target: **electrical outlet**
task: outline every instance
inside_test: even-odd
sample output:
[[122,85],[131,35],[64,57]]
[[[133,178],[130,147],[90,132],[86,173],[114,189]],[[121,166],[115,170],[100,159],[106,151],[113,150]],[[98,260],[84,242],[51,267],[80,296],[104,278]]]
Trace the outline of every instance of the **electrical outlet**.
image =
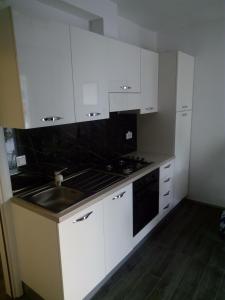
[[22,156],[18,156],[16,157],[16,161],[17,167],[18,167],[26,165],[26,156],[24,155],[20,155]]
[[132,131],[128,131],[126,134],[126,140],[132,139],[133,135]]

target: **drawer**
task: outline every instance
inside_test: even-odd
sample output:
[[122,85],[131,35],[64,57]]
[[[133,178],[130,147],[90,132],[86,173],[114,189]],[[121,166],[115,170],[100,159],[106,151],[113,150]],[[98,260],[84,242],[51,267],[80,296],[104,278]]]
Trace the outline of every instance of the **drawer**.
[[167,193],[168,191],[172,191],[173,189],[173,178],[168,176],[169,177],[162,178],[160,181],[160,195]]
[[160,167],[160,182],[162,179],[171,178],[173,177],[174,166],[174,162],[173,160]]
[[161,194],[160,196],[159,207],[160,213],[166,213],[170,211],[172,207],[173,194],[173,190],[169,190],[166,192]]

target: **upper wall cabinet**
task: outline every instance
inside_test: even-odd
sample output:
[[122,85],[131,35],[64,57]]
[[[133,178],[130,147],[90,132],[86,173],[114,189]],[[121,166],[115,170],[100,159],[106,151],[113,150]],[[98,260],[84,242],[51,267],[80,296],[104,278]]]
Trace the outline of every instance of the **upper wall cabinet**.
[[180,52],[178,52],[177,57],[177,105],[176,110],[179,111],[188,110],[192,110],[193,85],[194,69],[194,58],[191,56],[187,54]]
[[158,111],[158,67],[159,57],[158,53],[157,53],[143,49],[141,49],[141,109],[140,111],[142,114],[156,112]]
[[73,94],[72,69],[71,62],[70,39],[69,26],[60,23],[48,22],[24,15],[6,8],[0,12],[0,62],[1,66],[0,73],[0,125],[7,127],[24,128],[29,128],[70,123],[75,121]]
[[99,35],[73,27],[71,27],[71,42],[72,54],[73,76],[74,83],[75,105],[75,110],[76,120],[77,122],[109,118],[108,88],[107,71],[105,63],[107,61],[106,57],[107,53],[107,39]]
[[140,48],[112,39],[107,39],[107,47],[108,59],[107,63],[109,84],[109,93],[140,93]]

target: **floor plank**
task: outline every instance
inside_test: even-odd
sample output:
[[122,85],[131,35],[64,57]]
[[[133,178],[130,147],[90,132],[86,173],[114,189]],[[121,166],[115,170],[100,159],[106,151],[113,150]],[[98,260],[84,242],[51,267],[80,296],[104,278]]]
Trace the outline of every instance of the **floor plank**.
[[[211,300],[215,299],[218,292],[218,289],[221,288],[222,280],[223,280],[224,272],[223,270],[214,266],[207,266],[206,270],[200,281],[198,288],[195,295],[193,299],[196,300]],[[224,298],[225,300],[225,296],[224,294]]]

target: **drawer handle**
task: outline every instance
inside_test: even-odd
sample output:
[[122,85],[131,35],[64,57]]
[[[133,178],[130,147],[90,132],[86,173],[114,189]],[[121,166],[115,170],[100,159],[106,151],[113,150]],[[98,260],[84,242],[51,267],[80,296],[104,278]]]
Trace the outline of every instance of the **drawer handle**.
[[120,194],[112,198],[112,200],[115,200],[123,197],[126,192],[125,191]]
[[150,110],[154,110],[154,107],[146,107],[148,108],[144,108],[149,111]]
[[125,90],[129,90],[133,87],[125,85],[120,87],[121,89],[127,91]]
[[164,210],[169,208],[170,204],[167,205],[163,208]]
[[164,180],[164,183],[168,183],[170,180],[170,178],[166,178],[168,179]]
[[86,214],[80,218],[79,218],[76,220],[72,222],[75,223],[83,221],[87,219],[88,219],[88,217],[94,212],[92,211]]
[[167,192],[167,193],[163,195],[164,197],[169,195],[170,193],[170,191]]
[[95,117],[101,115],[101,113],[99,112],[90,112],[92,113],[88,113],[87,116],[90,117]]
[[182,116],[187,116],[187,113],[183,113]]
[[57,116],[48,116],[50,117],[45,117],[41,118],[41,121],[44,122],[53,122],[58,121],[64,118]]
[[168,165],[163,168],[166,169],[167,169],[171,167],[171,164],[168,164]]
[[189,106],[186,105],[182,106],[182,108],[189,108],[187,107]]

